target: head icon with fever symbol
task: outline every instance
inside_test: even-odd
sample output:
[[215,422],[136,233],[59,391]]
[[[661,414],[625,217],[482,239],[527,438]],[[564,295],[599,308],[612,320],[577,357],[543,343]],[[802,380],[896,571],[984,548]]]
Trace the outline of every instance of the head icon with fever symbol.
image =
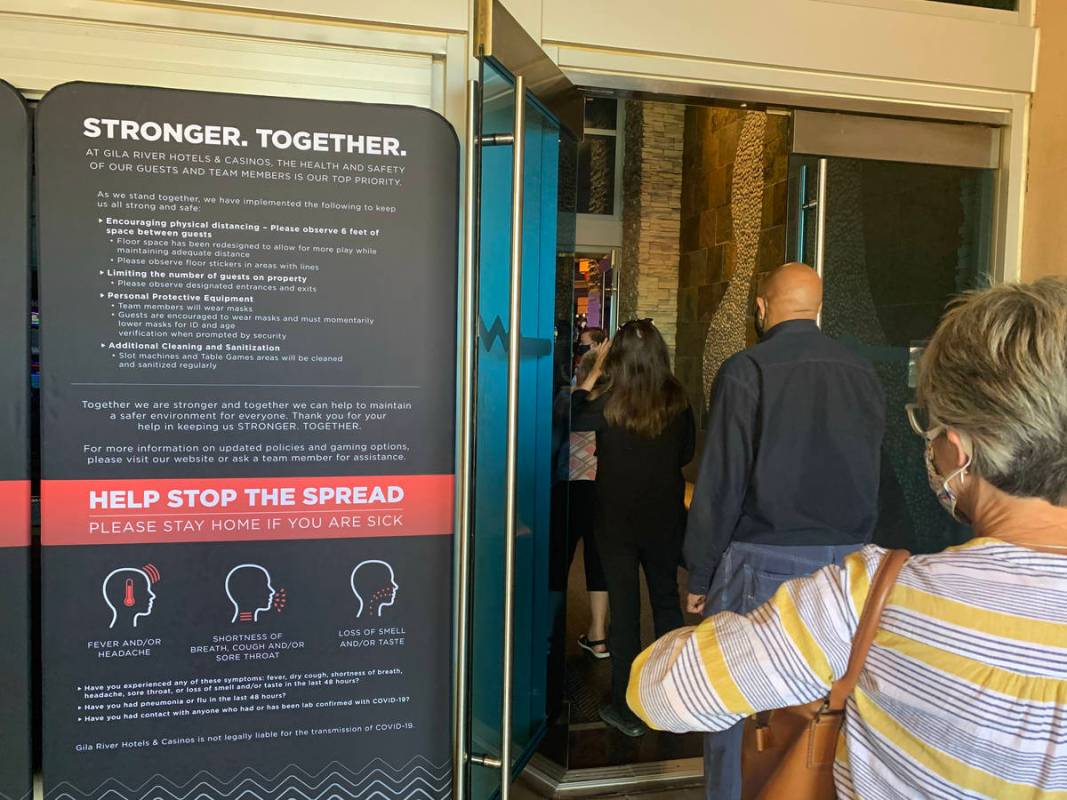
[[260,614],[276,606],[277,591],[273,586],[270,574],[265,567],[255,564],[241,564],[232,568],[226,576],[225,591],[233,610],[231,622],[258,622]]
[[151,614],[156,596],[152,589],[153,584],[159,581],[160,573],[154,565],[149,564],[141,568],[128,567],[115,569],[106,576],[102,584],[103,598],[111,613],[109,628],[122,627],[136,628],[140,619]]
[[357,617],[368,616],[381,616],[382,609],[394,605],[398,588],[392,567],[386,562],[378,560],[366,560],[357,565],[352,571],[350,579],[351,588],[357,602]]

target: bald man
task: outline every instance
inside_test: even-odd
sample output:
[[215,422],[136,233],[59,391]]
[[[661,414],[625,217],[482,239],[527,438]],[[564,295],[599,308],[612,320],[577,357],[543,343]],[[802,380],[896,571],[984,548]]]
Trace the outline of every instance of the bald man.
[[[885,402],[880,380],[870,363],[821,332],[817,324],[822,304],[822,281],[815,271],[802,263],[787,263],[766,277],[756,299],[755,319],[761,342],[729,358],[715,377],[704,449],[688,522],[684,551],[689,571],[688,611],[708,616],[725,611],[746,614],[766,602],[784,581],[837,562],[870,540],[876,519],[881,447],[885,424]],[[705,743],[705,777],[709,799],[740,800],[741,725],[727,731],[707,735]]]

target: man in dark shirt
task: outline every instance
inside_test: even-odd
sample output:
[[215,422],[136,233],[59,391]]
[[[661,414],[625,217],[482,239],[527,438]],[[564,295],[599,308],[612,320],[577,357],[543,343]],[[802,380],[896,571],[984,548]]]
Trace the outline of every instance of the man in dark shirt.
[[[724,611],[748,613],[769,599],[783,582],[840,560],[869,541],[876,521],[881,447],[885,424],[885,399],[879,378],[870,363],[820,332],[817,321],[822,301],[822,280],[809,266],[789,262],[768,276],[757,300],[756,320],[762,341],[726,360],[715,380],[702,462],[688,518],[685,552],[689,573],[688,611],[710,615]],[[705,737],[705,776],[709,799],[740,800],[740,758],[742,726]]]

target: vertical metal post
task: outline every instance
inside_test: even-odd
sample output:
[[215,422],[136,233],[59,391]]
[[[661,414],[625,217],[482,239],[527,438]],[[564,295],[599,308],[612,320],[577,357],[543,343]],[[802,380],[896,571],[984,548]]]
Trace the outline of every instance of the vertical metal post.
[[618,327],[620,294],[618,288],[620,277],[617,261],[617,249],[613,247],[610,251],[611,281],[605,292],[606,300],[610,299],[610,311],[605,323],[604,328],[608,336],[613,336]]
[[507,434],[505,484],[505,543],[502,671],[501,774],[500,800],[511,800],[512,744],[512,703],[515,593],[514,587],[517,529],[519,380],[521,329],[521,293],[523,226],[523,182],[525,147],[525,79],[519,75],[515,80],[514,142],[512,170],[512,205],[510,259],[508,374],[506,425]]
[[[818,174],[816,222],[815,269],[820,278],[824,278],[826,226],[826,205],[828,189],[827,183],[828,167],[828,158],[819,158],[818,165]],[[821,307],[817,319],[817,323],[821,328],[822,316]]]
[[477,202],[479,194],[477,183],[477,81],[469,80],[467,91],[464,185],[465,203],[463,264],[461,277],[459,351],[460,408],[457,443],[459,450],[456,492],[456,536],[454,578],[456,588],[453,632],[454,668],[452,706],[453,747],[452,758],[452,797],[460,800],[467,797],[469,720],[470,556],[472,529],[472,488],[474,433],[474,394],[476,299],[475,263]]
[[796,244],[793,260],[799,262],[805,262],[806,248],[806,212],[814,205],[807,202],[808,164],[801,164],[798,169],[798,193],[795,198],[797,213],[797,221]]
[[600,290],[600,312],[599,327],[605,330],[610,330],[606,315],[610,298],[607,273],[610,268],[604,269],[602,263],[603,259],[598,259],[598,263]]

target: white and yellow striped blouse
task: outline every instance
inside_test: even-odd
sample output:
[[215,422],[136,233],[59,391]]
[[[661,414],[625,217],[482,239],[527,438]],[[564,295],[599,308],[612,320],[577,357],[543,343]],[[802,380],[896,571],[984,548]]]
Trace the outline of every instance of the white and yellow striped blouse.
[[[938,554],[914,557],[906,564],[891,595],[864,672],[850,701],[835,770],[839,797],[872,800],[904,798],[1067,798],[1067,556],[1040,552],[986,537]],[[747,616],[723,614],[660,639],[633,663],[628,703],[651,727],[678,732],[724,730],[753,712],[810,702],[826,695],[831,682],[845,672],[852,638],[883,550],[870,546],[848,558],[844,567],[827,567],[813,576],[787,582],[769,602]]]

